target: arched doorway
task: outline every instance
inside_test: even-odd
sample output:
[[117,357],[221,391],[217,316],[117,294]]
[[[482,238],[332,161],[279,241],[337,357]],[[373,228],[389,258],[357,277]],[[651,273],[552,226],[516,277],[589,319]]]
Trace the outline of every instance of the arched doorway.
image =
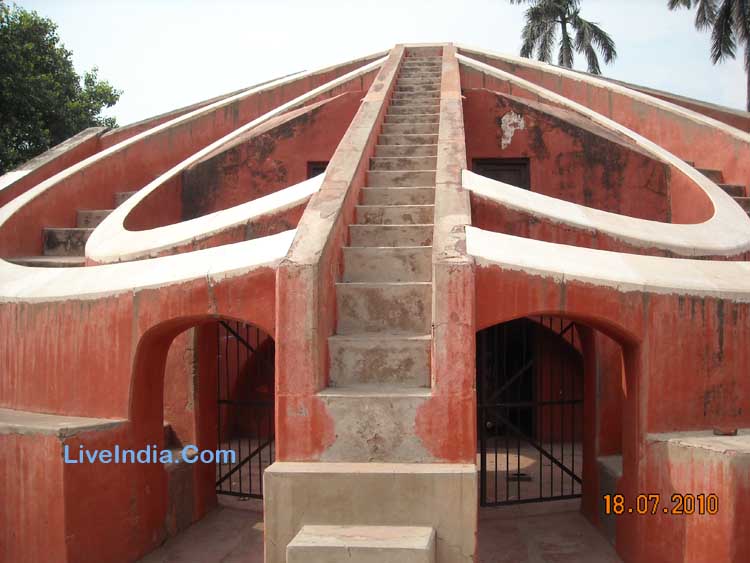
[[[166,508],[164,528],[168,536],[174,536],[204,517],[219,505],[241,506],[235,502],[263,498],[263,472],[274,460],[274,399],[275,347],[273,338],[261,328],[235,319],[213,318],[188,324],[169,341],[164,363],[163,412],[163,447],[173,452],[173,462],[164,464]],[[261,502],[241,503],[244,510],[253,510],[262,516]],[[185,463],[185,454],[191,459]]]
[[496,506],[577,498],[582,495],[583,475],[582,441],[584,430],[584,366],[581,341],[576,323],[557,317],[529,317],[506,322],[479,331],[477,335],[477,391],[478,453],[480,500],[481,506]]

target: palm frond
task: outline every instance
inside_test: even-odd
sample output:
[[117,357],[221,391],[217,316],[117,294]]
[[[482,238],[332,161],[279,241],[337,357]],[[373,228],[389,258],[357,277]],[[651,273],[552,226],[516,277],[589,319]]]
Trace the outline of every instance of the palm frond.
[[601,74],[601,70],[599,64],[598,58],[595,49],[590,45],[584,49],[585,58],[586,56],[588,72],[592,74],[599,75]]
[[750,1],[746,0],[733,0],[732,2],[734,25],[735,32],[740,41],[746,43],[750,40]]
[[727,58],[734,58],[736,50],[736,42],[734,30],[734,17],[731,0],[724,0],[717,13],[712,32],[711,59],[714,64]]
[[696,4],[697,8],[695,20],[695,27],[699,30],[704,30],[710,28],[716,20],[717,14],[717,4],[716,0],[697,0]]

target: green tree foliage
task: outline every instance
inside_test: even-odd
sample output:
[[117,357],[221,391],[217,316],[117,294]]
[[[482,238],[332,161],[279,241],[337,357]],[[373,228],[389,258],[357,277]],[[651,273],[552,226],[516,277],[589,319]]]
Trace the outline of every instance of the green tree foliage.
[[615,60],[617,55],[614,40],[598,24],[584,19],[580,15],[580,0],[509,0],[511,4],[529,4],[525,14],[525,23],[522,33],[523,42],[520,55],[527,58],[535,56],[538,60],[550,63],[553,61],[553,51],[557,43],[558,49],[557,64],[572,69],[574,62],[574,53],[582,54],[586,58],[588,71],[593,74],[601,74],[597,51],[603,56],[605,63],[609,64]]
[[699,31],[711,29],[711,59],[714,65],[729,58],[734,59],[738,45],[744,45],[744,62],[746,73],[746,110],[750,112],[750,0],[668,0],[668,6],[670,10],[685,8],[689,9],[696,8],[695,26]]
[[0,1],[0,175],[88,127],[95,126],[117,127],[115,119],[100,116],[102,109],[114,106],[122,93],[97,77],[97,67],[80,77],[74,70],[71,54],[61,42],[54,22],[17,6],[10,7]]

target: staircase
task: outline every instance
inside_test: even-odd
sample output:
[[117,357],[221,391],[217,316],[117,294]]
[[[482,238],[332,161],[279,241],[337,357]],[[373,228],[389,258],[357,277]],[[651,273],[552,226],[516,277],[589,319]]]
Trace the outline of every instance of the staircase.
[[[85,244],[95,227],[101,223],[113,210],[77,210],[77,218],[76,227],[44,227],[43,232],[43,256],[13,257],[5,259],[19,265],[35,267],[79,267],[85,265]],[[134,190],[129,192],[119,192],[115,194],[115,208],[121,204],[135,193]]]
[[387,393],[391,396],[405,395],[429,397],[430,369],[432,278],[432,243],[441,67],[441,57],[433,57],[407,57],[401,67],[368,175],[367,186],[363,188],[354,223],[349,226],[350,246],[343,248],[344,271],[342,280],[336,287],[338,314],[337,333],[329,338],[331,365],[328,390],[322,392],[323,396],[343,398]]
[[[745,186],[742,185],[726,183],[723,175],[723,171],[714,169],[698,168],[696,166],[696,169],[719,186],[739,204],[750,217],[750,197],[746,197],[746,191]],[[687,162],[693,166],[695,166],[694,163]]]

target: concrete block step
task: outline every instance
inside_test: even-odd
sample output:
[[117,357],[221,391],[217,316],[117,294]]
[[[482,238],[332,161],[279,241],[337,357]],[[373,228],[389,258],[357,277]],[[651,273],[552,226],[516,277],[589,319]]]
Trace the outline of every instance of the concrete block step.
[[392,224],[401,225],[416,225],[433,223],[434,217],[434,205],[429,204],[425,205],[360,205],[356,206],[356,224],[369,224],[388,225]]
[[407,100],[425,100],[425,104],[426,103],[431,100],[438,100],[440,96],[440,91],[410,92],[404,92],[394,91],[392,96],[392,100],[396,100],[400,101]]
[[405,115],[401,114],[387,114],[385,118],[385,123],[439,123],[439,112],[434,113]]
[[714,182],[718,184],[723,182],[723,174],[721,170],[710,169],[700,168],[696,169]]
[[750,197],[734,197],[735,201],[746,211],[750,212]]
[[392,247],[415,246],[432,246],[433,224],[424,225],[349,225],[350,241],[350,246],[371,247]]
[[439,113],[440,109],[439,99],[434,97],[434,100],[422,99],[415,100],[411,99],[393,99],[391,104],[388,108],[387,115],[405,114],[420,114]]
[[745,186],[741,185],[727,184],[719,184],[719,186],[728,194],[733,197],[745,197]]
[[328,342],[331,365],[329,379],[331,387],[348,387],[357,385],[418,387],[430,388],[430,355],[432,338],[428,335],[414,336],[353,336],[335,335],[328,338]]
[[316,394],[334,421],[335,442],[321,455],[321,461],[358,463],[375,462],[417,463],[434,461],[433,455],[426,448],[414,429],[419,410],[430,400],[431,393],[429,388],[409,388],[402,386],[373,385],[328,388]]
[[432,80],[436,79],[440,81],[442,77],[442,73],[440,69],[432,70],[426,70],[408,69],[400,72],[398,76],[398,80],[405,79],[405,78],[412,79],[422,78]]
[[113,210],[77,210],[77,227],[86,228],[93,228],[99,225]]
[[435,182],[436,174],[435,170],[407,170],[403,171],[367,171],[367,187],[402,187],[425,186],[434,186]]
[[374,334],[408,335],[431,334],[432,314],[432,282],[371,283],[346,283],[338,282],[336,286],[337,308],[338,315],[337,324],[337,333],[349,335],[356,334]]
[[432,246],[418,246],[416,247],[343,247],[344,269],[342,282],[427,282],[432,280]]
[[135,191],[129,191],[125,192],[119,192],[115,193],[115,206],[118,206],[131,197],[137,192]]
[[435,547],[436,539],[434,529],[426,527],[384,526],[334,526],[304,525],[287,547],[286,563],[435,563]]
[[391,188],[363,188],[361,194],[361,201],[362,205],[421,205],[434,204],[435,196],[435,189],[432,187],[395,187]]
[[83,267],[85,264],[85,258],[82,256],[31,256],[29,257],[16,257],[4,258],[9,262],[14,263],[18,265],[30,267]]
[[442,68],[442,61],[422,60],[408,60],[408,59],[404,61],[400,69],[425,68]]
[[423,77],[400,77],[397,81],[397,86],[418,86],[422,85],[439,86],[441,82],[440,78],[436,77],[425,78]]
[[386,135],[393,134],[438,134],[439,123],[384,123],[382,130],[382,134]]
[[378,144],[383,145],[436,145],[438,136],[437,134],[389,134],[385,135],[381,134],[378,138]]
[[85,244],[87,240],[93,231],[93,228],[43,228],[44,256],[84,256]]
[[434,84],[406,85],[397,84],[394,93],[425,92],[440,92],[440,86],[439,82]]
[[398,157],[421,156],[437,156],[437,144],[427,145],[421,144],[423,145],[376,145],[375,156],[376,158],[385,157]]
[[409,157],[374,157],[370,159],[370,170],[383,170],[392,171],[415,170],[436,170],[437,156],[411,156]]

